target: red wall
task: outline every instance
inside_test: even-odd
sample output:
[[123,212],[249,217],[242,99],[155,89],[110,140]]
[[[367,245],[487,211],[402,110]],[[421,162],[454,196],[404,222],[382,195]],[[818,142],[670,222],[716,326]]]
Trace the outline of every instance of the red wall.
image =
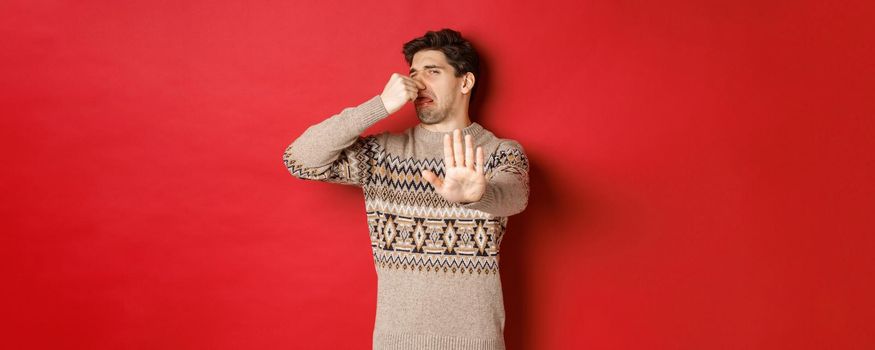
[[[360,189],[291,178],[281,160],[283,149],[308,126],[380,93],[392,72],[407,72],[400,45],[430,29],[456,28],[476,43],[489,67],[480,80],[489,101],[472,116],[501,137],[519,140],[530,155],[532,196],[527,211],[511,218],[502,251],[508,349],[857,349],[875,347],[873,257],[875,64],[875,6],[870,2],[669,1],[644,4],[628,1],[581,2],[574,1],[425,3],[405,1],[326,3],[186,1],[5,1],[0,5],[2,117],[2,237],[4,348],[161,349],[369,349],[377,289]],[[417,122],[410,105],[368,131],[401,130]]]

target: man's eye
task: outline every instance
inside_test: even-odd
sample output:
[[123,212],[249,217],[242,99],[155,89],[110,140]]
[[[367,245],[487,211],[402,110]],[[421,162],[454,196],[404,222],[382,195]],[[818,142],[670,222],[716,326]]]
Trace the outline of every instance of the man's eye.
[[429,72],[433,73],[437,73],[439,71],[437,70],[432,70]]

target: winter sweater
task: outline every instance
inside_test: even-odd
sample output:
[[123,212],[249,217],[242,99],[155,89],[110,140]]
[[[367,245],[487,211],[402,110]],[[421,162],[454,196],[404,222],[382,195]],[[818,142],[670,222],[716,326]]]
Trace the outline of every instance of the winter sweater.
[[373,335],[373,349],[437,350],[448,349],[505,349],[503,334],[505,315],[499,269],[499,249],[509,217],[524,210],[529,195],[528,161],[522,146],[514,140],[499,138],[474,121],[462,130],[462,135],[472,135],[474,147],[483,146],[486,191],[477,202],[459,204],[447,201],[421,175],[421,170],[428,169],[440,177],[444,176],[443,135],[450,132],[432,132],[418,124],[400,133],[384,132],[362,136],[367,128],[389,115],[379,94],[355,107],[350,107],[308,128],[285,149],[283,160],[288,171],[296,178],[357,186],[363,189],[371,245],[378,283],[377,306]]

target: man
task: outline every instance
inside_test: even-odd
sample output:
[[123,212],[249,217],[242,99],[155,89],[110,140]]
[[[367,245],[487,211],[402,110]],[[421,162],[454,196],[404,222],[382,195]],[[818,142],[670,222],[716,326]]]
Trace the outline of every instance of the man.
[[[529,201],[528,160],[522,146],[514,140],[499,138],[469,118],[468,108],[479,72],[479,59],[473,47],[456,31],[445,29],[428,33],[405,44],[402,50],[410,67],[409,76],[392,74],[382,93],[355,107],[349,107],[306,130],[286,148],[283,158],[288,171],[297,178],[363,187],[372,248],[378,279],[378,297],[373,342],[373,349],[505,349],[503,335],[505,316],[499,269],[499,247],[509,216],[522,212]],[[385,132],[373,135],[360,136],[367,128],[413,101],[420,123],[399,134]]]

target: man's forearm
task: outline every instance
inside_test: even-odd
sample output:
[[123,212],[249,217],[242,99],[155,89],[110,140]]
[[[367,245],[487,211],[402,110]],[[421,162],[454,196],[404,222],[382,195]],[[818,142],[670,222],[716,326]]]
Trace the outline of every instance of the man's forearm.
[[466,208],[479,210],[495,216],[510,216],[521,212],[527,207],[529,193],[527,176],[523,175],[506,173],[501,173],[487,181],[486,188],[481,198],[477,201],[469,203],[463,203],[462,206]]
[[529,194],[529,179],[528,174],[529,166],[528,159],[522,146],[517,142],[511,142],[503,145],[493,156],[494,166],[488,177],[483,195],[478,201],[460,204],[466,208],[479,210],[495,216],[509,216],[522,212],[527,206]]
[[339,113],[311,126],[307,129],[287,147],[286,152],[287,159],[291,160],[300,165],[313,168],[327,165],[337,160],[343,150],[351,146],[366,129],[389,115],[385,108],[379,95],[377,95],[357,106],[345,108]]

